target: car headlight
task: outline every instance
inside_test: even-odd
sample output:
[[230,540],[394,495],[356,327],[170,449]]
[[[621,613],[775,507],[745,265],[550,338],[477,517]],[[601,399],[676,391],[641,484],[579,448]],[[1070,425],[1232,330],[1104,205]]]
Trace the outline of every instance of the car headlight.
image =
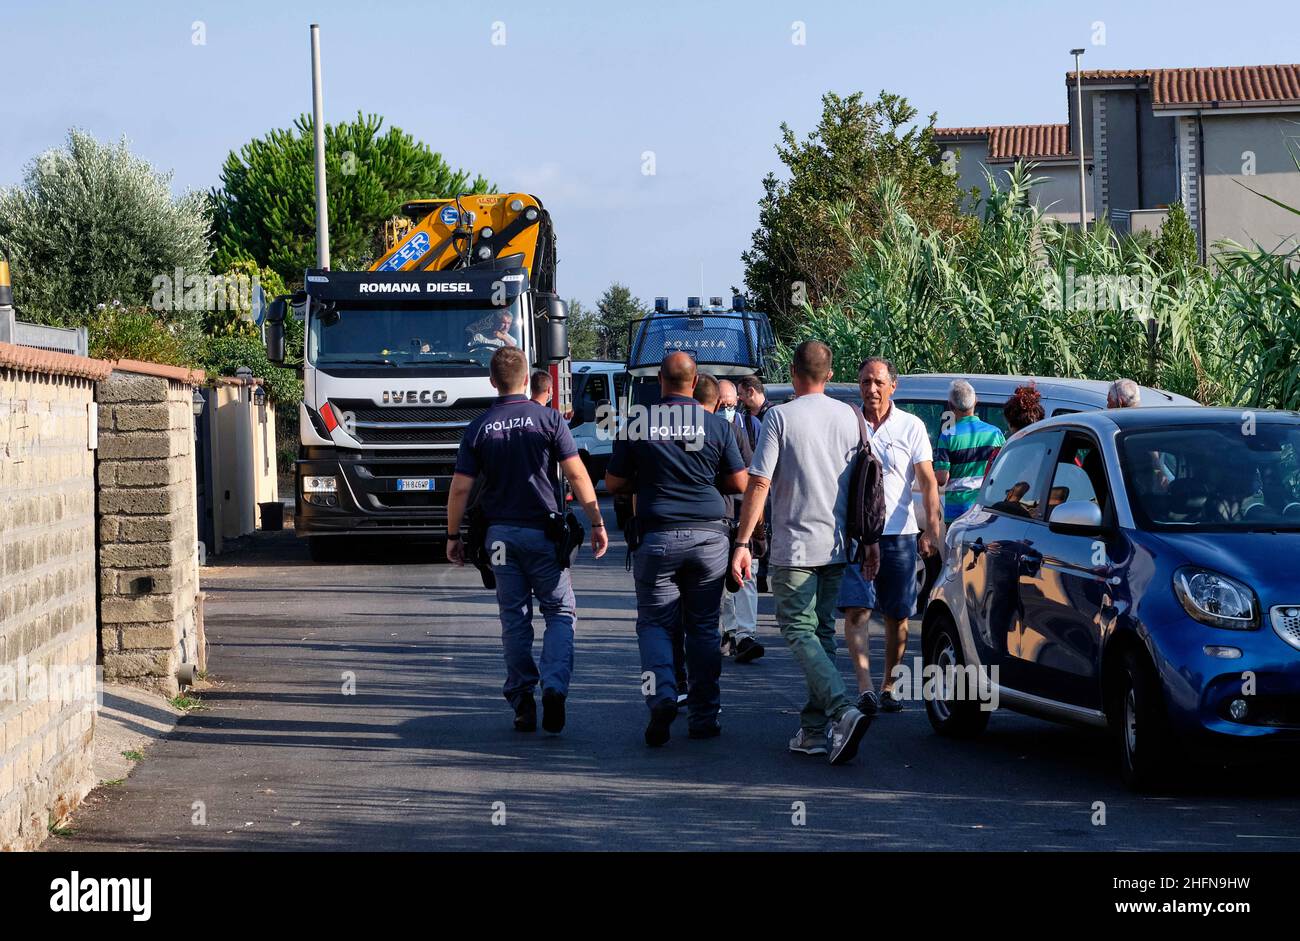
[[1253,590],[1241,582],[1210,570],[1193,567],[1184,567],[1175,571],[1173,579],[1174,591],[1187,613],[1197,621],[1215,627],[1240,630],[1250,630],[1258,627],[1258,604]]
[[309,476],[303,478],[303,493],[333,493],[337,492],[337,479],[333,476]]

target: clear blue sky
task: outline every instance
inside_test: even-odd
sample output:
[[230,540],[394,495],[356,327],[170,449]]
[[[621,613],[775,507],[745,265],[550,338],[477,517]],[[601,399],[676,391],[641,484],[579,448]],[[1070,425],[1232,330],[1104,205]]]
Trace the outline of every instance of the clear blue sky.
[[[701,293],[719,295],[742,282],[740,254],[750,243],[763,174],[778,166],[773,147],[782,120],[803,136],[815,123],[824,91],[897,91],[945,125],[1064,121],[1068,49],[1085,45],[1087,68],[1161,67],[1294,62],[1300,42],[1295,0],[1255,0],[1242,6],[1217,2],[906,2],[553,2],[210,2],[186,0],[6,3],[0,17],[4,80],[0,115],[0,185],[15,184],[34,155],[63,141],[69,127],[81,126],[103,139],[128,138],[135,152],[174,175],[175,190],[211,188],[227,152],[310,109],[309,22],[321,23],[327,121],[373,111],[425,141],[456,166],[484,173],[502,187],[536,193],[554,214],[559,242],[561,293],[591,303],[612,280],[624,281],[643,299]],[[643,176],[641,154],[654,150],[657,174]],[[806,46],[791,43],[793,22],[806,23]],[[192,44],[192,23],[205,24],[206,45]],[[505,46],[490,43],[497,20],[505,24]],[[1096,21],[1105,23],[1105,45],[1092,44]]]

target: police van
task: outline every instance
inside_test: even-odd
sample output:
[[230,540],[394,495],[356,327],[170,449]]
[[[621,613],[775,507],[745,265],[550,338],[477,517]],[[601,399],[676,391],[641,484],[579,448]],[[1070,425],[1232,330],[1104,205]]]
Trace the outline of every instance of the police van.
[[627,370],[629,377],[627,403],[648,405],[659,397],[658,370],[664,357],[672,352],[684,351],[694,357],[700,372],[712,373],[715,377],[734,379],[749,375],[766,376],[775,348],[775,341],[768,317],[764,313],[748,309],[743,296],[734,295],[730,308],[722,306],[722,297],[712,297],[707,308],[698,296],[687,297],[686,309],[672,310],[667,297],[656,297],[654,313],[629,323]]

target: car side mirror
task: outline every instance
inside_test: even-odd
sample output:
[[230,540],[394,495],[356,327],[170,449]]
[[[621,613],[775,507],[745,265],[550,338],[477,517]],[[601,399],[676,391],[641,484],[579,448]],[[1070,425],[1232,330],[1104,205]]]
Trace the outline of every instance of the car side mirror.
[[285,357],[285,341],[284,320],[286,315],[287,301],[286,297],[280,297],[272,302],[266,312],[265,319],[265,340],[268,361],[275,364],[283,364]]
[[1051,509],[1048,525],[1051,532],[1065,535],[1094,536],[1101,534],[1105,528],[1101,508],[1090,501],[1077,500],[1062,503]]

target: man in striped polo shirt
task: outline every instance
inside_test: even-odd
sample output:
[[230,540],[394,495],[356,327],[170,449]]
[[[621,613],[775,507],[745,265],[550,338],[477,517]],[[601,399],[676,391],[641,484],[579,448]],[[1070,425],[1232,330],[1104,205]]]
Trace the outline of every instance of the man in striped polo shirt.
[[982,486],[986,467],[990,459],[1005,442],[1002,432],[997,427],[975,417],[976,394],[970,383],[963,379],[956,379],[951,384],[947,401],[954,417],[951,426],[941,433],[934,451],[934,469],[939,485],[946,487],[944,498],[944,521],[946,526],[965,513],[974,503]]

